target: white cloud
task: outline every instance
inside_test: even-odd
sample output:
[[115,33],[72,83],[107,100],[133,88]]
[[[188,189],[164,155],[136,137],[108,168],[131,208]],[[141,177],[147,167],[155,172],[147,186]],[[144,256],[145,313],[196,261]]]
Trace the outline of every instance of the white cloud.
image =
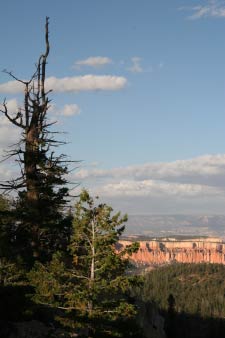
[[4,116],[0,116],[0,156],[3,156],[4,152],[4,151],[9,150],[8,147],[13,144],[17,143],[19,139],[19,137],[21,130],[10,123]]
[[[85,76],[72,77],[58,78],[54,77],[50,77],[46,79],[46,89],[49,90],[51,89],[56,92],[70,92],[91,91],[114,91],[123,89],[127,83],[127,79],[123,77],[114,76],[108,75],[96,76],[98,75],[83,75]],[[0,85],[0,93],[21,93],[23,90],[23,86],[16,81],[10,81]]]
[[[6,103],[8,111],[11,114],[16,113],[18,112],[19,104],[17,100],[15,99],[11,99],[6,102]],[[2,108],[1,106],[0,104],[0,108]]]
[[192,7],[180,8],[183,9],[187,9],[192,11],[193,13],[189,18],[194,20],[197,19],[206,18],[208,17],[221,18],[225,17],[225,1],[223,0],[205,0],[204,3],[204,4],[197,5]]
[[[5,116],[4,113],[0,112],[0,146],[3,144],[8,144],[15,141],[18,135],[19,134],[15,132],[20,128],[15,127]],[[8,114],[12,116],[13,117],[17,114],[19,107],[19,105],[16,99],[12,99],[7,101],[6,100],[7,111],[8,109]],[[4,112],[4,108],[2,104],[0,104],[0,110],[1,108]]]
[[[0,112],[0,155],[2,155],[4,150],[7,150],[8,146],[13,144],[17,142],[19,138],[19,135],[21,130],[13,125],[4,115],[4,114]],[[8,111],[8,115],[9,114],[13,116],[17,113],[19,105],[16,99],[11,99],[6,102]],[[0,105],[0,109],[2,109],[3,108],[1,104]]]
[[63,107],[62,111],[62,115],[65,116],[70,116],[79,115],[80,113],[80,109],[78,105],[76,104],[67,104]]
[[141,66],[141,58],[139,57],[133,57],[131,58],[132,64],[132,66],[128,68],[129,71],[133,73],[139,73],[143,72],[143,68]]
[[110,58],[106,57],[96,56],[98,57],[90,57],[86,59],[82,60],[80,60],[76,61],[73,67],[74,68],[80,68],[81,66],[98,67],[104,66],[104,65],[112,63],[112,60]]
[[123,77],[112,76],[106,75],[101,76],[91,75],[84,75],[86,76],[72,77],[68,77],[60,79],[53,77],[48,78],[46,81],[46,85],[49,89],[52,88],[56,92],[74,92],[85,91],[108,90],[119,90],[125,87],[127,80]]
[[151,163],[146,163],[142,165],[136,165],[119,168],[114,168],[109,170],[97,169],[90,170],[82,169],[75,174],[77,179],[92,179],[96,178],[107,179],[131,179],[138,181],[149,179],[160,180],[165,180],[171,182],[198,184],[205,184],[214,186],[216,185],[221,186],[221,185],[225,186],[225,154],[218,155],[207,155],[187,160],[178,160],[173,162]]
[[79,115],[81,110],[80,111],[80,107],[76,104],[67,104],[62,107],[63,108],[58,108],[55,104],[51,104],[48,110],[52,115],[59,116],[63,116],[68,117],[76,115]]
[[12,94],[19,93],[23,92],[24,88],[23,84],[20,82],[13,80],[14,81],[9,81],[5,83],[1,84],[0,85],[0,93],[7,93]]
[[109,183],[100,187],[96,189],[95,193],[99,194],[101,196],[105,196],[114,197],[118,196],[139,197],[149,196],[154,197],[166,196],[191,198],[189,197],[200,197],[206,195],[211,195],[216,196],[221,194],[221,191],[213,187],[209,187],[204,185],[194,184],[185,184],[171,183],[160,181],[149,180],[137,181],[122,180],[122,181],[115,183]]
[[53,115],[69,117],[72,116],[81,114],[80,113],[80,109],[78,105],[76,104],[68,104],[64,105],[61,109],[58,109],[56,105],[52,104],[49,108],[49,112],[53,114]]

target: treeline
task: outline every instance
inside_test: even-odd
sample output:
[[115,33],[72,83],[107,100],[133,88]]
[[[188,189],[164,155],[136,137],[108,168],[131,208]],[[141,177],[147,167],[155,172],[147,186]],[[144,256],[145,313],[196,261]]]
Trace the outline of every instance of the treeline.
[[192,314],[198,314],[203,317],[225,318],[225,266],[217,264],[173,264],[152,271],[145,276],[144,281],[144,286],[141,292],[144,301],[151,301],[157,303],[160,308],[164,310],[168,310],[168,300],[170,295],[172,295],[174,302],[174,308],[176,312],[184,312]]

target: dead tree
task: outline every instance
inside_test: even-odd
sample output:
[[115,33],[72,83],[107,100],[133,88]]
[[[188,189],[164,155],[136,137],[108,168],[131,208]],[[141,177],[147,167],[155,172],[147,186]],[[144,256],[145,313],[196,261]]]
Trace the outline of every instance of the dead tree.
[[24,88],[24,102],[23,107],[14,115],[9,113],[6,100],[3,103],[1,111],[12,124],[21,129],[21,138],[13,150],[9,152],[8,156],[16,156],[20,166],[21,175],[14,179],[1,184],[1,188],[7,191],[15,190],[18,192],[17,215],[17,241],[24,245],[24,251],[25,255],[30,254],[34,258],[48,257],[53,249],[62,244],[63,234],[68,231],[69,221],[61,209],[67,204],[68,189],[65,185],[68,183],[64,176],[68,173],[67,161],[64,155],[55,156],[54,146],[59,146],[61,142],[54,140],[54,134],[50,130],[52,123],[48,123],[46,115],[50,105],[50,101],[48,97],[49,91],[46,90],[46,66],[50,48],[49,41],[49,19],[47,16],[45,26],[45,52],[41,54],[36,65],[35,72],[28,81],[20,80],[10,72],[4,71],[15,80],[21,83]]

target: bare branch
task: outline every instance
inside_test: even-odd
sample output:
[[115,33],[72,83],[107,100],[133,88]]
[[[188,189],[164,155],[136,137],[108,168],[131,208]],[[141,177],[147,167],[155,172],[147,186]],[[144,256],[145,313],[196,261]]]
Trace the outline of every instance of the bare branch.
[[4,73],[8,75],[18,82],[19,82],[25,85],[29,84],[31,81],[32,80],[28,81],[25,81],[18,78],[10,71],[8,71],[5,69],[4,68],[3,73]]
[[19,123],[18,121],[17,123],[17,119],[21,117],[20,113],[18,112],[15,118],[13,118],[8,114],[8,110],[6,100],[4,100],[2,104],[2,105],[4,108],[4,110],[0,109],[0,113],[1,112],[7,117],[9,121],[13,123],[15,125],[21,128],[25,129],[25,127],[22,123],[22,118]]

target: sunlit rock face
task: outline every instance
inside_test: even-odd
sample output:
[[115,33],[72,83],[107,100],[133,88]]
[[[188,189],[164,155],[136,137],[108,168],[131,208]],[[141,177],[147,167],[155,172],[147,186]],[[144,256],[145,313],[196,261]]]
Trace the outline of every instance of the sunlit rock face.
[[[142,264],[149,265],[153,264],[158,265],[175,262],[186,263],[214,263],[225,264],[225,243],[218,239],[214,238],[208,238],[203,240],[199,239],[185,241],[167,240],[169,241],[164,240],[140,241],[140,247],[137,253],[134,253],[131,258],[131,260],[138,264]],[[126,245],[130,245],[132,241],[120,241],[119,243],[118,250],[123,249]]]

